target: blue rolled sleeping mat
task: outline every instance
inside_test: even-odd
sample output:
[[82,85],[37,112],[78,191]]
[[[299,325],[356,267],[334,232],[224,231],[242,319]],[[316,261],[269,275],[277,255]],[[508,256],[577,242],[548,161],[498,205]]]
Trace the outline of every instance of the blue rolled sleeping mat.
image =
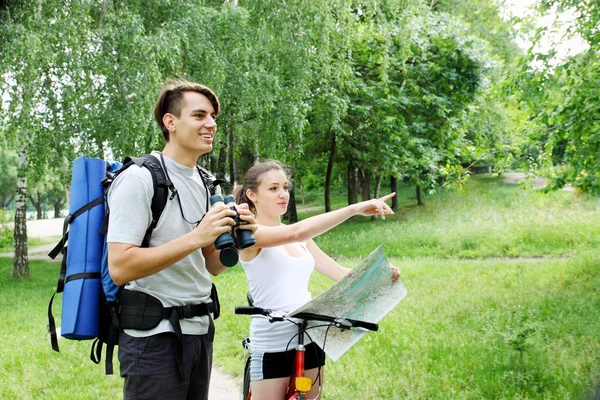
[[[100,277],[103,251],[104,237],[100,233],[105,214],[104,201],[80,215],[70,222],[68,242],[66,280],[63,294],[62,305],[61,336],[71,339],[92,339],[98,336],[100,315],[101,285]],[[73,214],[81,207],[103,195],[103,188],[101,182],[107,175],[107,164],[105,160],[83,157],[79,157],[73,163],[73,167],[69,213]]]

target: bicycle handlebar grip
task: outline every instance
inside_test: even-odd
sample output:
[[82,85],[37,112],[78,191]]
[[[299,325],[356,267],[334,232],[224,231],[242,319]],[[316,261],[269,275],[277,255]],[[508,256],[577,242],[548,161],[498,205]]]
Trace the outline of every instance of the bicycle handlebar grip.
[[235,307],[235,314],[242,315],[264,315],[269,311],[259,307],[237,306],[239,307]]
[[378,324],[364,321],[353,320],[351,321],[354,327],[358,327],[366,329],[372,331],[378,331]]

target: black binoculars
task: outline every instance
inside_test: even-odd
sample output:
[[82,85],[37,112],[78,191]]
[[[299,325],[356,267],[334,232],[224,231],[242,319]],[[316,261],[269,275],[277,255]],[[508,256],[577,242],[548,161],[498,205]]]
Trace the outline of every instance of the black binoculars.
[[215,244],[216,249],[220,250],[220,262],[227,267],[232,267],[238,263],[239,257],[237,248],[242,249],[252,246],[257,243],[251,230],[237,229],[240,224],[245,224],[246,222],[241,220],[235,206],[235,199],[233,195],[228,195],[224,198],[220,195],[214,195],[210,197],[210,202],[211,206],[218,203],[222,202],[232,210],[236,212],[235,216],[231,217],[235,222],[235,226],[233,227],[231,232],[226,232],[222,234],[216,239]]

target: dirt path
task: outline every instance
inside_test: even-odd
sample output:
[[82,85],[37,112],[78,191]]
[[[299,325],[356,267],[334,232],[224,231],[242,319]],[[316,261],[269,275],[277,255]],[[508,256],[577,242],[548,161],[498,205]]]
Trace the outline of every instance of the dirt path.
[[[531,183],[535,189],[539,189],[543,188],[547,185],[547,181],[543,177],[536,176],[532,178],[528,178],[525,173],[517,172],[509,172],[507,173],[503,173],[505,183],[518,184],[521,182],[529,181],[527,180],[532,179]],[[562,190],[568,191],[572,191],[574,189],[570,185],[566,185]]]
[[[209,392],[209,400],[236,400],[241,398],[241,393],[238,385],[233,378],[214,367],[212,373]],[[29,237],[47,238],[48,237],[61,237],[64,219],[47,219],[45,220],[37,220],[27,221],[27,231]],[[39,260],[52,261],[47,254],[52,250],[56,243],[52,244],[34,247],[28,249],[29,257],[30,260]],[[13,253],[2,253],[0,257],[13,257]],[[59,260],[62,257],[59,255],[55,261]]]

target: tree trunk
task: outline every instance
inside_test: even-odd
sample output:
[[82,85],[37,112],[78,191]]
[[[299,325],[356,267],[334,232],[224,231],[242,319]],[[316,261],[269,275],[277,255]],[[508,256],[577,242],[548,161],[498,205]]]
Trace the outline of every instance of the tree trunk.
[[355,204],[358,202],[357,183],[357,170],[354,166],[352,162],[349,162],[348,167],[347,176],[348,174],[348,205]]
[[0,199],[0,208],[7,208],[10,204],[12,201],[14,197],[14,195],[10,195],[12,196],[2,197]]
[[54,205],[54,214],[53,218],[59,218],[60,216],[60,212],[62,208],[63,202],[63,197],[61,196],[56,199],[53,205]]
[[34,207],[36,210],[36,219],[38,220],[43,219],[43,214],[42,203],[41,194],[39,193],[34,194],[36,195],[32,195],[28,194],[27,198],[28,197],[31,203]]
[[[381,183],[381,178],[378,176],[376,179],[374,194],[374,198],[378,198],[380,197]],[[373,221],[376,220],[377,217],[375,216],[371,216],[371,220]]]
[[359,175],[361,182],[361,195],[362,201],[365,201],[370,199],[371,176],[369,172],[362,169],[359,169]]
[[[396,177],[392,176],[390,178],[390,189],[392,193],[397,193],[398,188],[397,181]],[[391,199],[392,203],[391,207],[393,211],[397,211],[398,209],[398,194]]]
[[226,171],[227,169],[227,146],[223,146],[220,150],[218,156],[217,164],[215,169],[216,173],[216,177],[220,179],[226,179],[227,175]]
[[416,190],[417,204],[421,206],[424,205],[423,201],[421,188],[420,185],[416,185]]
[[336,142],[335,133],[331,131],[331,137],[329,157],[327,167],[326,173],[325,188],[325,212],[331,211],[331,179],[334,162],[335,158],[336,148]]
[[229,127],[229,147],[228,151],[230,172],[230,180],[231,184],[235,187],[238,177],[238,167],[236,157],[234,156],[235,150],[234,152],[235,146],[235,136],[233,130],[233,128]]
[[259,161],[259,143],[258,136],[256,136],[253,142],[253,146],[251,154],[251,165],[256,165]]
[[214,152],[211,152],[209,155],[209,169],[213,174],[215,170],[216,171],[217,166],[216,159]]
[[27,152],[26,148],[23,144],[19,152],[17,171],[17,187],[15,205],[14,236],[14,249],[13,276],[17,278],[29,276],[28,254],[27,233],[27,226],[26,222],[27,218],[26,210],[27,198],[27,177],[26,173],[27,167]]
[[294,181],[294,170],[292,169],[289,173],[289,202],[287,210],[283,217],[285,219],[292,223],[298,222],[298,218],[295,198]]

